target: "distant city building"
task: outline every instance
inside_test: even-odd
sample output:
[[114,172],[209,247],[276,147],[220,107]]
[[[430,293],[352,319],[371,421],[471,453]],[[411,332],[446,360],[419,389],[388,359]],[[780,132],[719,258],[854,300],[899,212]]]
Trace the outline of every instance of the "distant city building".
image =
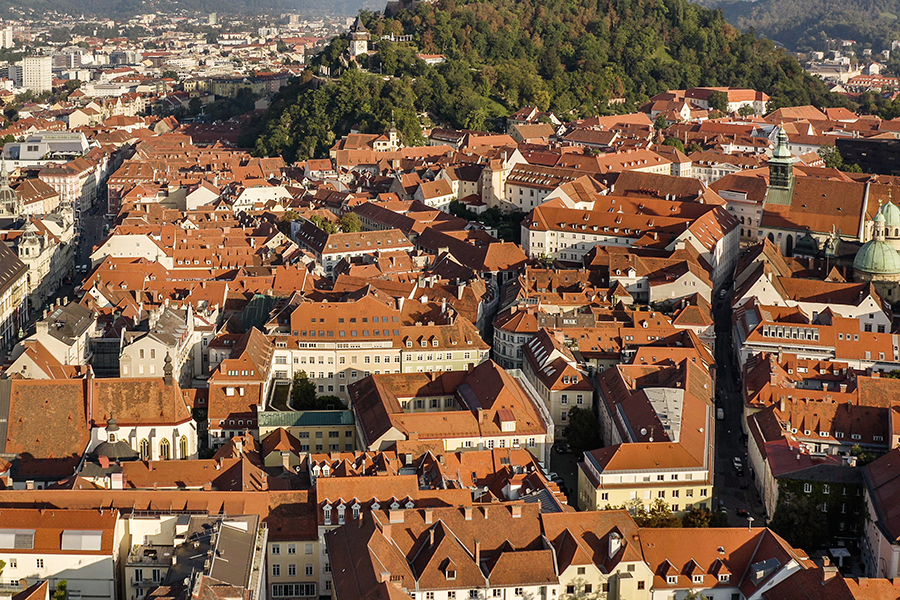
[[39,57],[25,57],[22,61],[22,87],[33,92],[38,93],[52,90],[52,58],[48,56],[41,56]]

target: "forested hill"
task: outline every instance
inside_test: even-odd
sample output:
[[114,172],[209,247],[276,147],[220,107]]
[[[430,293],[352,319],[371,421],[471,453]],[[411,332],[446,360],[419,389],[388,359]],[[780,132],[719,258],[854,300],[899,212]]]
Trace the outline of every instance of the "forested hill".
[[721,8],[728,21],[743,30],[754,28],[756,32],[784,44],[789,48],[802,51],[813,50],[824,50],[826,38],[837,38],[855,40],[865,47],[871,47],[875,50],[890,49],[891,40],[900,39],[900,0],[841,0],[837,1],[815,0],[698,0],[704,5]]
[[[392,109],[407,144],[420,136],[418,114],[427,114],[432,123],[477,129],[502,126],[502,117],[528,104],[552,110],[565,119],[631,110],[652,95],[668,89],[698,86],[743,86],[765,91],[773,97],[773,106],[811,103],[822,107],[847,103],[842,97],[831,95],[820,81],[805,74],[798,62],[768,41],[740,31],[726,23],[721,13],[681,0],[439,0],[434,4],[422,3],[387,20],[364,12],[363,17],[374,41],[389,33],[412,35],[411,44],[379,41],[364,67],[392,78],[384,79],[347,67],[343,57],[349,41],[338,37],[316,60],[313,67],[326,66],[342,80],[321,80],[308,72],[282,91],[265,116],[255,146],[259,154],[285,154],[288,159],[327,155],[327,148],[354,123],[364,131],[381,132],[389,125]],[[417,52],[444,54],[449,62],[431,68],[415,58]],[[626,98],[626,104],[608,103],[614,98]]]

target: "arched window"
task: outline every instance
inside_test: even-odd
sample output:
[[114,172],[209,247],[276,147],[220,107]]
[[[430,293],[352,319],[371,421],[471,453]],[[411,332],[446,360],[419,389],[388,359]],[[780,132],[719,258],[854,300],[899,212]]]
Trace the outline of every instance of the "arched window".
[[160,441],[159,446],[159,456],[160,460],[169,460],[171,457],[171,451],[170,444],[168,440],[164,438]]
[[117,441],[116,434],[112,433],[108,434],[108,441],[111,443],[113,443]]
[[186,436],[181,436],[179,443],[179,454],[181,459],[186,459],[189,455],[189,445],[188,440]]
[[139,441],[139,453],[141,460],[150,460],[150,446],[149,442],[146,438]]

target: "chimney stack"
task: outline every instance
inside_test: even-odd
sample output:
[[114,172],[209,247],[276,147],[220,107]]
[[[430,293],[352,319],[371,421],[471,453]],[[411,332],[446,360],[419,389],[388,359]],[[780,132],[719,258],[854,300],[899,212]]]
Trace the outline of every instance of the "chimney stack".
[[424,509],[424,520],[425,524],[431,524],[434,522],[433,515],[433,509]]
[[464,517],[466,521],[471,521],[472,519],[473,511],[472,507],[468,506],[470,507],[464,507]]
[[474,559],[476,564],[480,564],[480,555],[481,543],[479,539],[474,539]]

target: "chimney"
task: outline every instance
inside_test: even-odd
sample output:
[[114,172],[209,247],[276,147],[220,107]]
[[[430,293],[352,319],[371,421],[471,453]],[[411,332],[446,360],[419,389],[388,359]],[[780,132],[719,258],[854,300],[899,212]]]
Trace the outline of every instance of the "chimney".
[[466,521],[471,521],[472,519],[473,511],[472,507],[464,507],[464,517]]
[[290,456],[291,456],[290,452],[282,452],[281,454],[283,470],[287,471],[291,471],[290,464]]
[[238,437],[233,438],[234,442],[234,446],[236,451],[238,454],[242,454],[243,448],[243,440],[241,436],[236,436]]
[[385,538],[390,541],[392,538],[391,539],[392,532],[392,528],[391,524],[383,524],[382,527],[382,533]]
[[838,573],[838,568],[832,565],[828,565],[823,567],[823,576],[822,585],[826,585],[829,581],[836,577]]
[[846,393],[847,391],[847,383],[843,382],[845,383],[840,383],[840,392],[842,393]]
[[786,412],[785,397],[782,395],[779,400],[779,411],[782,412]]
[[429,528],[429,547],[433,547],[435,543],[435,529],[432,527],[433,528]]
[[401,509],[389,509],[389,519],[390,523],[404,523],[404,511]]
[[433,522],[433,509],[428,508],[424,510],[424,520],[425,524],[432,524]]
[[481,543],[479,539],[474,539],[474,559],[476,564],[480,564],[480,555]]
[[520,505],[512,505],[511,508],[511,512],[512,518],[521,518],[522,514],[522,506]]

